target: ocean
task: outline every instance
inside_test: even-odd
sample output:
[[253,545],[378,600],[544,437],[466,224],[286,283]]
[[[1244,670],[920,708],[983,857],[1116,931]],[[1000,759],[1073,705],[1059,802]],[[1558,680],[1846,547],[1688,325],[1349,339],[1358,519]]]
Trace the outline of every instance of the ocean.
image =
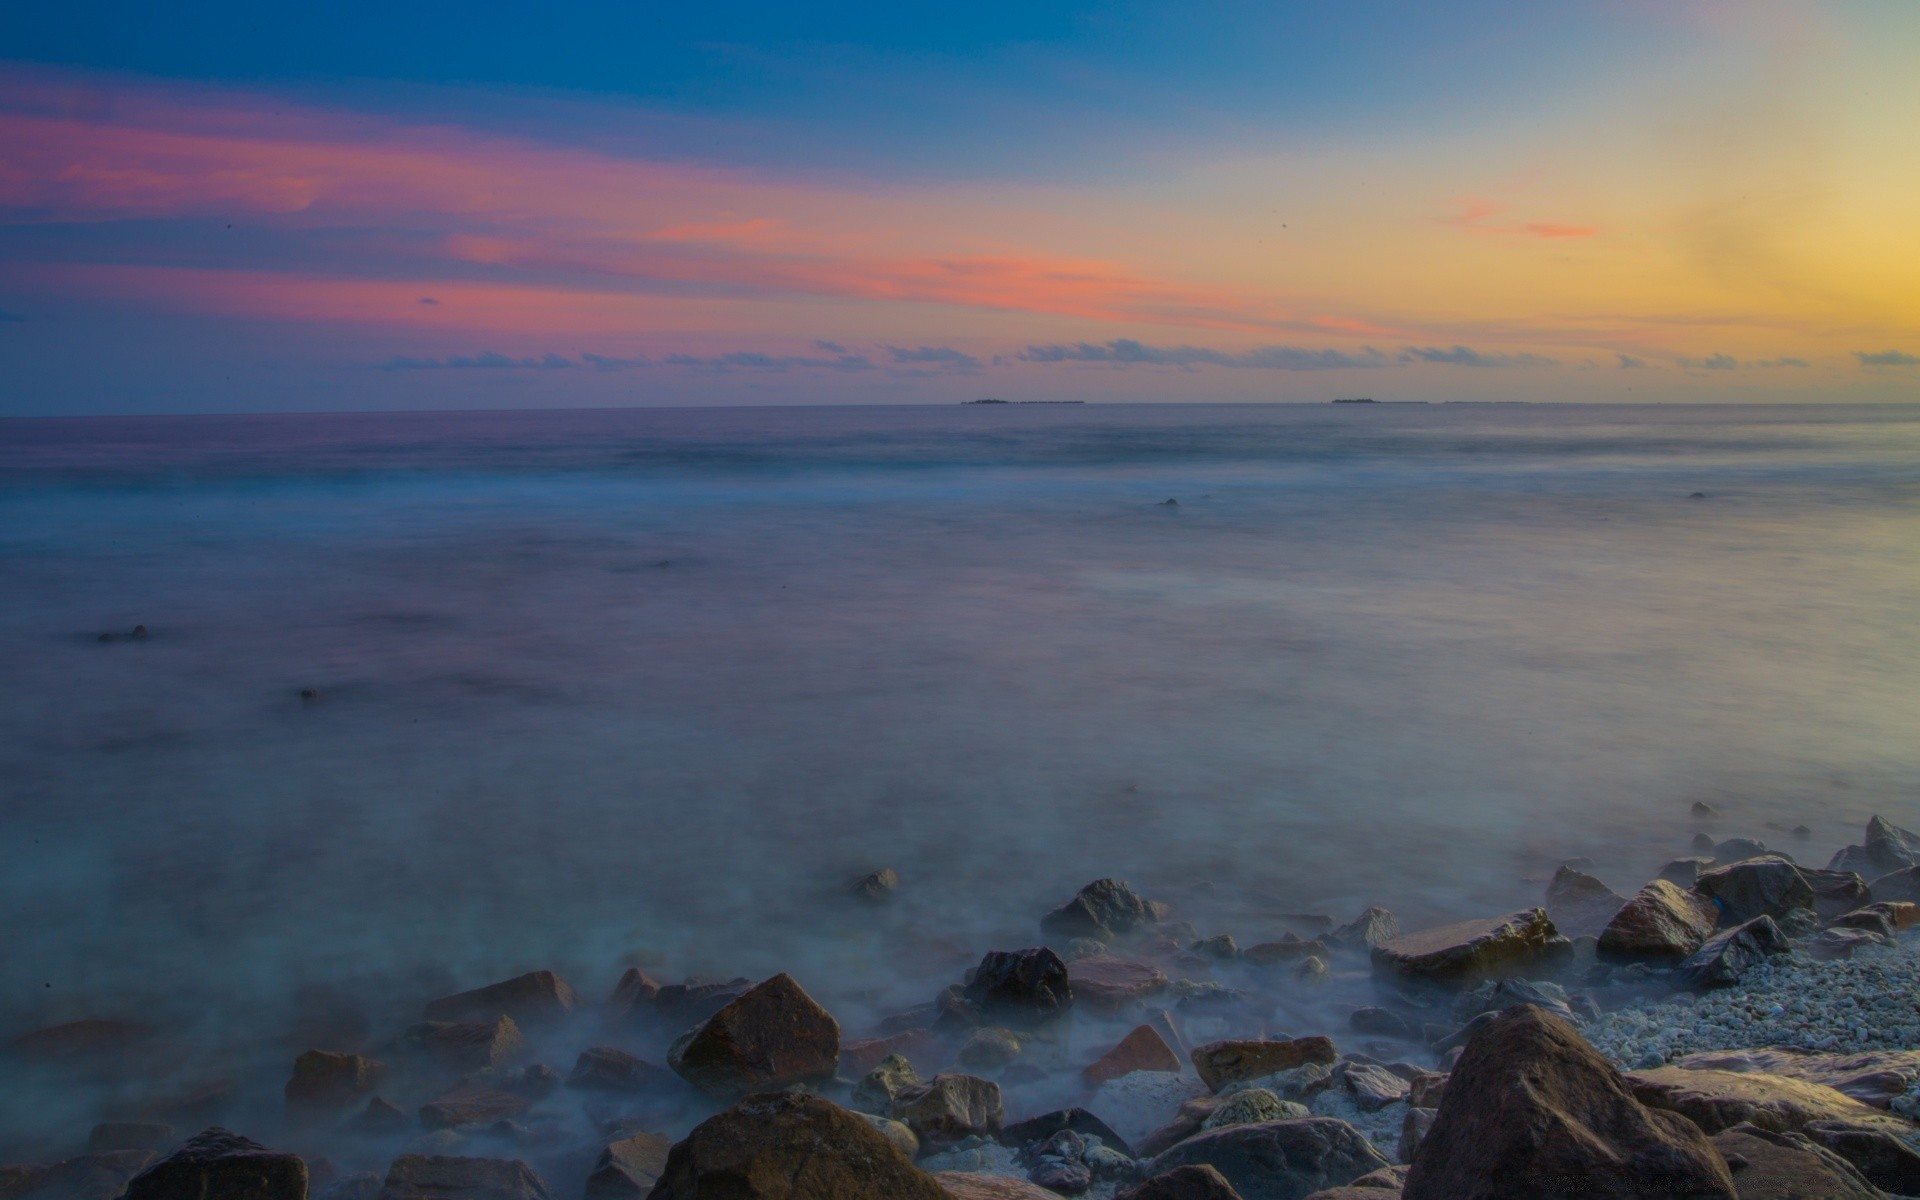
[[[1874,813],[1920,825],[1920,408],[1489,405],[1105,406],[1096,404],[12,420],[0,422],[0,912],[0,1038],[83,1016],[141,1019],[172,1031],[266,1106],[299,1046],[287,1030],[317,995],[363,1006],[375,1031],[397,1029],[431,997],[541,967],[557,968],[596,1002],[630,963],[668,977],[794,974],[854,1032],[884,1013],[926,1001],[988,950],[1038,944],[1037,917],[1098,876],[1122,877],[1209,933],[1259,942],[1299,912],[1346,919],[1377,902],[1411,925],[1536,905],[1557,862],[1576,856],[1625,894],[1688,848],[1696,800],[1725,813],[1713,835],[1752,835],[1820,865]],[[0,1146],[29,1146],[101,1110],[86,1092],[0,1101]],[[841,897],[853,876],[885,865],[901,874],[897,902],[875,913]]]

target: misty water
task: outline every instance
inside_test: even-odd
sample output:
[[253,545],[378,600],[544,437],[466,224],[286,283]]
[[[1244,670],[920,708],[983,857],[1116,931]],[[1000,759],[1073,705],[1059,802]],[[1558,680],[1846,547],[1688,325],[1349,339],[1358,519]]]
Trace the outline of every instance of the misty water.
[[[0,1096],[0,1150],[60,1152],[133,1092],[232,1077],[240,1116],[270,1135],[302,1011],[318,995],[366,1011],[374,1045],[444,993],[551,966],[597,1003],[631,963],[668,978],[794,973],[855,1035],[953,982],[987,950],[1038,944],[1037,918],[1094,877],[1120,876],[1208,933],[1265,941],[1298,912],[1347,919],[1378,902],[1412,925],[1533,905],[1557,862],[1578,854],[1626,893],[1687,848],[1696,799],[1728,813],[1716,834],[1756,836],[1820,864],[1873,813],[1920,823],[1920,409],[1908,407],[1262,406],[1089,405],[52,420],[0,422],[0,912],[0,1038],[83,1016],[143,1020],[189,1048],[158,1078]],[[901,873],[898,901],[877,912],[842,899],[849,878],[882,865]]]

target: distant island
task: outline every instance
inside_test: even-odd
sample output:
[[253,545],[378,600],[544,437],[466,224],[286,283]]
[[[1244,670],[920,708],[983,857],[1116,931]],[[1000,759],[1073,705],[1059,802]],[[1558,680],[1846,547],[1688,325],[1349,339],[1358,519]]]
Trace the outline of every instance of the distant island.
[[982,398],[961,402],[968,405],[1000,405],[1011,404],[1034,405],[1074,405],[1085,404],[1084,400],[1032,400],[1012,401],[996,398]]
[[1372,404],[1377,402],[1373,399],[1369,398],[1336,398],[1330,403],[1339,404]]

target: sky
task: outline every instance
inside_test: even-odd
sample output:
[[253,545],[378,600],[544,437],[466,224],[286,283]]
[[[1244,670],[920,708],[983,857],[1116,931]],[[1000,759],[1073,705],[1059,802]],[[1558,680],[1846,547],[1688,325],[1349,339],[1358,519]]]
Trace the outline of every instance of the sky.
[[70,3],[0,6],[0,415],[1051,400],[1162,402],[1405,400],[1876,402],[1920,400],[1920,5],[1908,0],[1651,0],[1098,3],[988,0],[959,9],[889,3],[380,4]]

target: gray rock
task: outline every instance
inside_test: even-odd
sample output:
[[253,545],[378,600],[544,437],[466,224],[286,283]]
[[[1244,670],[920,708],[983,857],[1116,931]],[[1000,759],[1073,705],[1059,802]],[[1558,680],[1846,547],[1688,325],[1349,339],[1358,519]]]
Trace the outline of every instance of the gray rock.
[[927,1147],[936,1149],[951,1146],[969,1136],[991,1137],[1001,1129],[1004,1119],[1004,1109],[999,1086],[991,1081],[968,1075],[943,1073],[930,1080],[905,1086],[895,1096],[892,1117],[908,1125]]
[[1097,880],[1083,887],[1071,901],[1042,918],[1041,927],[1046,935],[1064,940],[1077,937],[1090,937],[1106,942],[1158,919],[1154,909],[1124,882],[1108,878]]
[[965,987],[962,997],[988,1018],[1023,1025],[1041,1023],[1063,1015],[1072,1008],[1074,1000],[1067,966],[1050,948],[1040,947],[1011,951],[988,952]]
[[1704,872],[1694,886],[1697,891],[1715,900],[1722,907],[1722,925],[1745,923],[1762,914],[1778,920],[1797,910],[1814,910],[1815,904],[1814,891],[1791,862],[1779,855],[1765,855]]
[[1627,898],[1616,894],[1599,879],[1564,864],[1557,871],[1546,892],[1546,909],[1557,929],[1568,937],[1598,936],[1612,918],[1627,902]]
[[1401,929],[1398,921],[1392,912],[1382,907],[1374,906],[1367,909],[1355,920],[1326,934],[1323,939],[1328,945],[1354,951],[1365,952],[1400,935]]
[[1751,968],[1771,955],[1787,953],[1791,950],[1791,942],[1771,917],[1762,915],[1719,934],[1705,942],[1700,949],[1681,962],[1676,970],[1676,979],[1684,986],[1701,991],[1732,986]]
[[1838,1121],[1818,1121],[1807,1124],[1802,1131],[1806,1137],[1845,1159],[1875,1187],[1898,1196],[1920,1195],[1920,1153],[1909,1142],[1882,1129],[1866,1128]]
[[1324,1116],[1239,1126],[1203,1132],[1158,1155],[1147,1168],[1148,1177],[1157,1177],[1179,1167],[1204,1164],[1214,1167],[1247,1200],[1302,1200],[1315,1191],[1344,1185],[1368,1173],[1392,1165],[1359,1131],[1346,1122]]

